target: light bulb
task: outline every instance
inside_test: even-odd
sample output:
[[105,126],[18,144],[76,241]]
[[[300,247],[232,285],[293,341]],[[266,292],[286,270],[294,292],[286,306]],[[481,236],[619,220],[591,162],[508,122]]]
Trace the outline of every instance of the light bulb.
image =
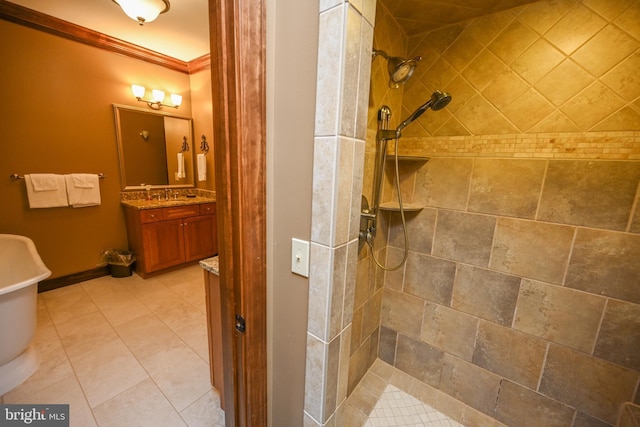
[[154,89],[152,92],[153,100],[156,102],[162,103],[163,99],[164,101],[165,94],[163,91]]
[[131,84],[132,91],[135,97],[137,98],[141,98],[144,96],[145,92],[145,87],[138,85],[134,85],[136,84],[132,85]]
[[173,105],[177,107],[181,105],[182,100],[182,96],[178,94],[171,94],[171,100],[173,104]]

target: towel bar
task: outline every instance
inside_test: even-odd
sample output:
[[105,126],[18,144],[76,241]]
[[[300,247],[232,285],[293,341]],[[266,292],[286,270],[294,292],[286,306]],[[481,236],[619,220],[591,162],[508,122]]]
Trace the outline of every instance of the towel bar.
[[[15,174],[11,174],[10,177],[11,180],[19,180],[24,179],[24,175]],[[102,179],[106,178],[106,174],[102,173],[99,173],[98,176],[99,179]]]

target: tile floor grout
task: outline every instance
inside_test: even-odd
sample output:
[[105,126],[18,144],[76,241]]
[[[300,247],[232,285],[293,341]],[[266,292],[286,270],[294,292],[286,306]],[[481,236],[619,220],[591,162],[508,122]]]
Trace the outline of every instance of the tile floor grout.
[[[38,327],[33,341],[41,356],[41,364],[38,370],[20,386],[0,397],[0,403],[25,403],[38,404],[69,403],[71,410],[70,425],[76,427],[105,426],[224,426],[224,412],[220,409],[219,394],[210,384],[204,291],[203,269],[196,265],[145,280],[136,275],[118,279],[107,276],[38,294]],[[389,387],[399,387],[392,392],[407,399],[415,399],[400,387],[402,374],[379,360],[356,388],[349,399],[351,408],[355,410],[357,421],[350,425],[400,425],[393,417],[387,420],[380,416],[372,418],[378,405],[384,404]],[[450,424],[412,424],[432,427],[461,425],[451,420]],[[424,403],[427,412],[435,410]]]
[[210,383],[204,290],[203,270],[197,265],[145,280],[137,276],[117,279],[107,276],[47,292],[38,295],[38,328],[33,341],[42,357],[39,369],[21,385],[0,398],[0,403],[70,403],[72,426],[159,425],[174,426],[224,426],[224,414],[219,405],[219,395]]

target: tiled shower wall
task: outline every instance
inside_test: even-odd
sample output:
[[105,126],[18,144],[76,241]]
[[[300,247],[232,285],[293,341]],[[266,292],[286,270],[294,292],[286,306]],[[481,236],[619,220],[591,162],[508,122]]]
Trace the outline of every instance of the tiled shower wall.
[[320,0],[318,63],[314,157],[310,266],[304,413],[304,426],[330,426],[343,425],[340,420],[347,392],[358,240],[359,221],[367,111],[369,92],[371,50],[375,12],[375,0]]
[[[370,267],[370,258],[360,258],[355,300],[364,310],[360,330],[371,334],[370,344],[379,343],[379,357],[433,388],[464,403],[450,405],[457,420],[474,426],[479,412],[510,426],[602,426],[614,424],[622,402],[639,401],[640,355],[640,217],[639,197],[640,171],[640,104],[639,51],[640,2],[576,1],[544,1],[481,18],[423,37],[409,39],[409,56],[425,55],[418,74],[404,87],[401,119],[425,101],[434,89],[450,90],[454,100],[445,110],[428,112],[405,131],[400,143],[401,154],[430,156],[430,162],[401,164],[403,201],[425,206],[422,211],[407,214],[411,250],[404,269],[383,275]],[[389,224],[389,236],[380,236],[381,254],[389,265],[399,261],[404,243],[396,213],[382,217],[382,226]],[[374,126],[369,127],[366,154],[373,153]],[[379,306],[382,312],[379,339],[373,317]],[[363,352],[352,355],[352,363],[367,360]],[[385,197],[391,198],[388,175]],[[365,171],[364,189],[371,184]],[[358,318],[354,312],[353,336]]]
[[410,37],[408,51],[410,58],[420,54],[423,58],[412,79],[404,87],[402,117],[426,101],[434,89],[446,90],[454,96],[450,105],[436,114],[424,116],[403,133],[407,136],[448,136],[568,132],[640,130],[640,77],[640,0],[611,1],[605,0],[543,0],[525,6],[488,15],[426,34]]
[[[403,191],[407,202],[426,206],[421,212],[407,214],[410,254],[404,270],[386,273],[383,291],[379,357],[421,381],[510,426],[543,425],[574,426],[614,424],[621,403],[640,399],[637,388],[640,372],[640,216],[638,209],[638,186],[640,182],[640,162],[436,157],[405,178]],[[390,220],[388,262],[394,263],[402,256],[403,240],[397,213]]]

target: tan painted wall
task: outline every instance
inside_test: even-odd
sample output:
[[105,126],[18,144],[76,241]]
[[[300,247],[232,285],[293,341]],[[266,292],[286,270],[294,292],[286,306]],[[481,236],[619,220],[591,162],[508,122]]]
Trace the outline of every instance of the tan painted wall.
[[190,80],[192,95],[192,105],[194,124],[194,142],[193,147],[196,155],[203,152],[200,150],[202,137],[204,134],[209,147],[209,152],[206,156],[207,166],[207,176],[205,181],[199,181],[196,176],[196,187],[208,190],[215,191],[215,180],[214,157],[213,124],[211,90],[211,69],[207,69],[190,75]]
[[279,0],[267,3],[268,30],[267,99],[267,161],[268,255],[268,316],[269,426],[302,426],[304,394],[308,289],[309,279],[291,273],[291,237],[310,241],[315,99],[315,77],[317,65],[318,1]]
[[[0,45],[0,68],[3,101],[0,105],[0,192],[3,207],[0,216],[0,232],[24,235],[33,239],[45,263],[57,277],[95,268],[101,250],[107,248],[126,248],[126,234],[123,214],[119,202],[120,180],[112,104],[116,103],[140,107],[131,94],[129,86],[133,83],[183,94],[183,103],[178,113],[191,116],[190,80],[188,75],[57,37],[4,21],[0,21],[0,34],[5,42]],[[9,174],[47,173],[104,172],[108,177],[101,181],[102,204],[97,207],[79,208],[29,209],[24,181],[10,181]]]

